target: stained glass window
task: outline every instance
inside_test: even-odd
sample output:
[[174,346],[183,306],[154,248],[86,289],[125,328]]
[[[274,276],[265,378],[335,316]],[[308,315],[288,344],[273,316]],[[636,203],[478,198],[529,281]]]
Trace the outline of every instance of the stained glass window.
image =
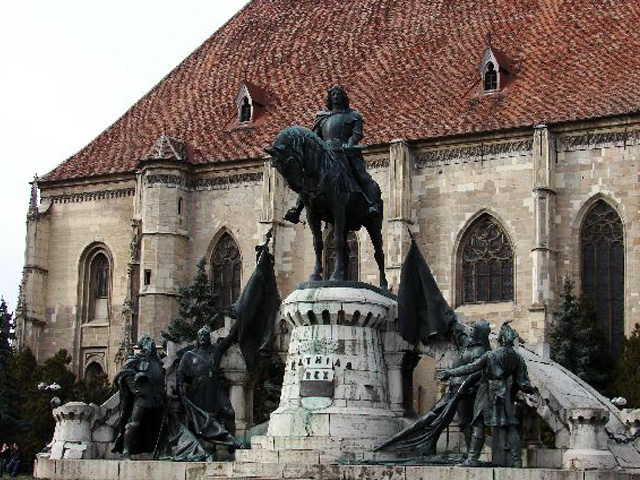
[[239,250],[234,240],[228,233],[224,233],[218,242],[214,250],[211,261],[211,280],[213,293],[215,294],[215,307],[218,309],[229,309],[237,299],[240,293],[242,264]]
[[476,220],[470,227],[462,241],[461,260],[462,273],[461,278],[462,303],[468,304],[475,303],[500,302],[513,300],[513,255],[512,248],[506,235],[494,218],[485,214]]
[[620,217],[610,205],[600,199],[588,212],[582,225],[580,235],[582,262],[582,294],[593,303],[597,313],[599,326],[606,338],[611,353],[614,358],[619,359],[624,335],[624,250],[623,227]]
[[[349,253],[347,271],[347,280],[352,281],[358,281],[359,277],[358,262],[358,241],[355,232],[349,232],[347,239]],[[325,280],[328,280],[334,270],[336,262],[336,251],[333,233],[331,230],[324,241],[324,255],[323,276]]]

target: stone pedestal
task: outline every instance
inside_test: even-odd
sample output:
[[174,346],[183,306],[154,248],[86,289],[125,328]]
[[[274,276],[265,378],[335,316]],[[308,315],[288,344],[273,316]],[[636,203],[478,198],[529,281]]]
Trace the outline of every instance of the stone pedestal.
[[608,439],[605,430],[605,426],[609,418],[609,412],[602,408],[579,408],[572,410],[569,417],[570,429],[570,448],[563,454],[563,468],[579,469],[583,470],[596,469],[601,470],[616,468],[616,460],[607,446]]
[[52,459],[70,458],[71,459],[83,459],[93,458],[92,445],[92,427],[97,407],[80,402],[70,402],[53,410],[53,415],[56,421],[53,439],[50,445]]
[[[397,302],[393,296],[369,285],[351,282],[312,282],[300,286],[282,304],[281,315],[292,329],[279,408],[271,416],[267,436],[253,439],[254,450],[279,450],[278,461],[286,461],[288,451],[302,450],[320,452],[335,458],[360,458],[399,430],[401,426],[401,410],[393,407],[399,401],[389,392],[389,375],[385,359],[382,334],[397,316]],[[394,389],[399,388],[396,384],[398,379],[394,378]]]

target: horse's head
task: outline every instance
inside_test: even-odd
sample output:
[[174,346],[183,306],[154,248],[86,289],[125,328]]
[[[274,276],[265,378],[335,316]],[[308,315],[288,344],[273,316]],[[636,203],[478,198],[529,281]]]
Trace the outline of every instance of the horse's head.
[[304,169],[303,164],[304,160],[303,149],[298,138],[294,132],[285,129],[275,137],[271,147],[266,148],[265,151],[271,156],[273,165],[280,174],[285,178],[291,189],[298,193],[300,193],[304,185]]

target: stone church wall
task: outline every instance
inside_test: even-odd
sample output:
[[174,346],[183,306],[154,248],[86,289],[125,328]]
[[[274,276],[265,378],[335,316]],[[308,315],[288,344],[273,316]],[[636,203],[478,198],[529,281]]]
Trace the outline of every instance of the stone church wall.
[[[447,300],[470,321],[486,317],[494,326],[513,318],[515,328],[529,343],[546,344],[564,275],[572,277],[580,290],[579,230],[586,211],[597,199],[604,199],[620,214],[624,226],[625,256],[625,330],[628,335],[640,318],[637,286],[640,237],[638,226],[640,212],[637,165],[640,152],[640,127],[627,118],[470,136],[448,140],[435,140],[370,147],[366,157],[368,170],[380,186],[385,204],[384,240],[388,274],[393,291],[397,293],[400,266],[409,245],[408,228],[412,231]],[[228,231],[237,243],[242,257],[242,287],[255,267],[255,249],[270,228],[275,233],[271,245],[281,297],[285,297],[312,272],[314,259],[311,235],[304,214],[298,226],[281,221],[295,197],[269,163],[246,162],[242,168],[189,171],[166,164],[143,168],[136,180],[85,183],[70,187],[43,187],[39,218],[29,222],[24,297],[34,307],[33,318],[39,318],[36,306],[42,305],[45,324],[41,327],[37,353],[40,362],[64,347],[74,356],[75,371],[82,371],[89,358],[103,364],[111,376],[115,370],[115,357],[122,338],[122,308],[127,296],[127,270],[131,262],[132,218],[141,219],[140,270],[136,273],[142,298],[153,291],[162,293],[140,301],[140,332],[158,336],[177,312],[178,287],[191,282],[203,254],[209,262],[219,236]],[[463,305],[460,296],[458,254],[464,232],[481,213],[491,214],[503,228],[514,250],[514,300],[509,302]],[[96,241],[105,245],[113,260],[110,320],[104,324],[83,324],[79,307],[81,256]],[[364,228],[358,232],[359,280],[377,285],[378,275],[371,242]],[[152,285],[144,286],[145,269],[152,270]]]
[[[50,204],[48,212],[49,231],[47,249],[47,278],[45,322],[40,339],[38,357],[42,362],[63,347],[72,355],[76,371],[83,366],[84,357],[94,354],[93,359],[102,359],[110,375],[114,373],[113,357],[121,339],[121,307],[124,300],[131,231],[130,224],[134,209],[133,182],[124,182],[97,186],[81,186],[43,192],[42,209]],[[109,321],[96,326],[90,323],[82,323],[78,310],[78,301],[80,277],[80,263],[83,252],[95,242],[104,244],[113,258],[112,284]]]

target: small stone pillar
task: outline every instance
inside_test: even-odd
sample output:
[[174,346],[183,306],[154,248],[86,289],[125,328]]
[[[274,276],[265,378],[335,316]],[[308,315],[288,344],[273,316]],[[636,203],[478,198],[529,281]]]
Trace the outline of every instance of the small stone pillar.
[[92,446],[92,425],[97,407],[80,402],[69,402],[53,410],[53,415],[56,421],[53,439],[50,445],[51,449],[51,459],[59,459],[63,458],[76,459],[86,459],[93,458]]
[[571,410],[568,420],[570,425],[570,440],[569,449],[563,454],[563,468],[580,470],[599,469],[614,469],[617,465],[614,456],[607,448],[608,438],[604,430],[609,418],[609,412],[603,408],[590,407],[588,408],[579,408]]
[[233,345],[223,357],[221,363],[221,368],[230,385],[229,394],[229,398],[235,414],[236,438],[241,440],[245,439],[246,433],[252,425],[253,417],[252,412],[253,408],[252,397],[253,399],[251,380],[250,376],[246,369],[246,365],[238,345]]
[[403,379],[402,371],[404,352],[387,352],[385,355],[385,364],[387,368],[389,395],[390,410],[400,415],[404,414]]

